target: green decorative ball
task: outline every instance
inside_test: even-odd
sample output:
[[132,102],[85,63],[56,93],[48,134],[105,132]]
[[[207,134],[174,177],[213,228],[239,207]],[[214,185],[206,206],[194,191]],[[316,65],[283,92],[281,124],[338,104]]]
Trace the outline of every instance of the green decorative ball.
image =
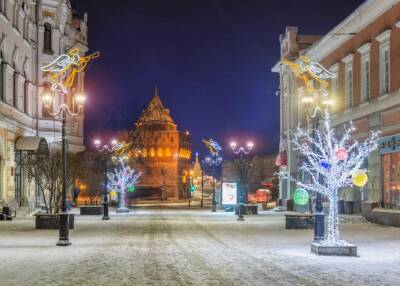
[[293,195],[293,199],[295,204],[302,206],[306,205],[307,204],[309,200],[309,196],[308,192],[304,189],[303,188],[299,188],[297,189],[296,189]]
[[135,190],[135,186],[132,186],[128,187],[128,192],[134,192]]

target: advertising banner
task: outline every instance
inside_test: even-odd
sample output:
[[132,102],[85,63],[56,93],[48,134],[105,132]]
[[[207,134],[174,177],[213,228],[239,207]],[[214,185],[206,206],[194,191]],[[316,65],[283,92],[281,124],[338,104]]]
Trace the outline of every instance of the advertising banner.
[[233,205],[237,204],[237,183],[223,183],[222,186],[222,204],[225,205]]

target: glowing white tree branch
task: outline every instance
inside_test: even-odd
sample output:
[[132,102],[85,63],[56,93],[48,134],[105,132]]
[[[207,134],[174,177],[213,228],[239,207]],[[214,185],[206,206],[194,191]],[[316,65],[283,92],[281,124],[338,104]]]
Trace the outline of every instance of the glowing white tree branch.
[[[354,184],[360,184],[359,181],[365,184],[366,176],[361,167],[365,160],[373,150],[377,149],[378,143],[379,132],[372,132],[369,138],[360,143],[351,139],[351,134],[355,129],[351,122],[349,127],[344,126],[344,133],[339,140],[335,135],[335,131],[330,125],[330,119],[329,114],[326,110],[322,119],[322,125],[320,129],[316,130],[316,135],[314,139],[308,132],[298,127],[293,136],[292,142],[300,157],[305,159],[298,168],[311,178],[311,182],[303,182],[295,178],[284,172],[280,173],[281,177],[294,181],[300,187],[306,190],[320,193],[327,196],[329,200],[328,236],[324,243],[329,244],[340,244],[339,235],[338,200],[338,192],[340,188],[350,187]],[[361,176],[365,177],[359,178],[354,177],[357,172],[361,172]]]
[[127,164],[123,162],[123,159],[119,158],[118,163],[116,167],[113,171],[108,173],[109,188],[116,192],[120,193],[120,204],[119,209],[126,209],[125,202],[125,195],[129,188],[135,186],[139,182],[139,178],[141,175],[140,171],[138,174],[136,171],[130,168]]

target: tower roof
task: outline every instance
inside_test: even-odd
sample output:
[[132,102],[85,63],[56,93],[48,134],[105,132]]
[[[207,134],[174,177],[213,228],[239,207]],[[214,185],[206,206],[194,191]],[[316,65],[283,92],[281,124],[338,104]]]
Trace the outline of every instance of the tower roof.
[[163,126],[165,127],[170,126],[176,129],[176,125],[171,116],[169,109],[165,108],[159,96],[157,87],[155,87],[154,94],[146,109],[142,111],[141,115],[136,123],[136,127],[149,126],[153,125],[154,127],[159,126],[159,127]]

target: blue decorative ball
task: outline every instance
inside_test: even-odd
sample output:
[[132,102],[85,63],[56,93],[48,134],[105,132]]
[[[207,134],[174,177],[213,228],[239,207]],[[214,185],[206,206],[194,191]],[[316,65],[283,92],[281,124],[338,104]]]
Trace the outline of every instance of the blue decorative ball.
[[328,170],[331,168],[331,164],[326,160],[321,160],[319,164],[320,164],[320,165],[323,169]]

